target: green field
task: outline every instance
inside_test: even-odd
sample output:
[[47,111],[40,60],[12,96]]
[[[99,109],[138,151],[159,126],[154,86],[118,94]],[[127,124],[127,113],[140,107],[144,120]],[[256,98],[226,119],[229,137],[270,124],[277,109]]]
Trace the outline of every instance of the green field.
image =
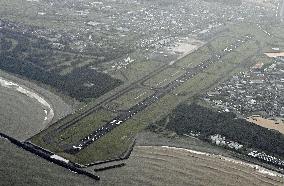
[[106,105],[106,107],[112,110],[125,110],[144,100],[147,97],[153,94],[154,92],[154,91],[146,89],[147,88],[136,88],[124,94],[115,100]]
[[181,66],[179,67],[186,68],[193,67],[197,65],[202,61],[208,59],[211,55],[209,47],[211,45],[209,44],[206,45],[200,48],[194,52],[185,57],[181,59],[176,63],[174,64],[177,66]]
[[129,65],[125,68],[123,68],[118,71],[110,72],[110,75],[114,78],[121,79],[127,82],[132,82],[140,79],[154,70],[161,66],[161,65],[162,64],[155,61],[143,60],[139,60]]
[[159,88],[163,87],[171,82],[186,72],[182,69],[183,68],[173,66],[166,69],[160,73],[156,75],[152,78],[143,83],[145,84],[144,85],[154,88]]
[[96,129],[102,126],[109,120],[114,117],[114,114],[113,113],[103,109],[101,109],[96,112],[86,117],[81,120],[75,125],[63,131],[58,138],[59,138],[58,141],[64,141],[64,143],[68,143],[67,144],[76,142],[78,140],[83,138]]

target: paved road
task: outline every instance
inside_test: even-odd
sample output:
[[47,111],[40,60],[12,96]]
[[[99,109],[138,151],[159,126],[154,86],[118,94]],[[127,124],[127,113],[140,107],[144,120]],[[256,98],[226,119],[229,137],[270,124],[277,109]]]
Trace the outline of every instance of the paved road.
[[139,112],[142,111],[149,106],[156,102],[163,97],[194,76],[206,70],[210,65],[219,61],[219,59],[223,57],[229,53],[235,50],[240,46],[250,40],[253,36],[248,35],[239,39],[235,42],[231,44],[220,52],[221,53],[215,55],[204,61],[195,67],[191,67],[187,68],[185,73],[174,81],[163,87],[157,90],[151,95],[142,101],[133,106],[129,110],[122,113],[108,122],[103,126],[97,129],[87,136],[76,143],[71,145],[68,149],[65,150],[66,152],[74,154],[78,153],[78,152],[94,142],[103,136],[135,115]]

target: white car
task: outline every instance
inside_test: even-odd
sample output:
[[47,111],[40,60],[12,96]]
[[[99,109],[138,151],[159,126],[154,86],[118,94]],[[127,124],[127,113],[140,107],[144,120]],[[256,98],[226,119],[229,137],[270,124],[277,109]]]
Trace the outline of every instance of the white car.
[[118,121],[116,124],[118,125],[122,123],[122,121]]
[[73,146],[73,149],[77,149],[81,150],[83,148],[81,147]]

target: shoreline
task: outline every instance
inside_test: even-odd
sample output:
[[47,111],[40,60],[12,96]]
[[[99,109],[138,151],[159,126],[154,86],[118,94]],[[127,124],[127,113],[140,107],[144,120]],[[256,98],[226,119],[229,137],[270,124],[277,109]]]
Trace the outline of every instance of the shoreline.
[[21,86],[25,87],[29,90],[34,92],[39,95],[51,105],[54,111],[54,116],[52,123],[72,113],[76,110],[76,108],[80,103],[80,102],[59,92],[58,92],[47,85],[28,79],[17,74],[10,73],[0,69],[0,77],[1,77],[9,81],[11,81]]
[[[65,97],[59,93],[53,91],[43,85],[33,81],[31,81],[15,74],[9,73],[0,69],[0,77],[1,79],[0,88],[4,90],[10,91],[16,95],[15,99],[22,97],[23,99],[30,100],[39,106],[40,109],[37,109],[31,106],[31,110],[36,111],[42,116],[38,119],[37,119],[28,114],[29,112],[29,108],[27,109],[22,107],[21,106],[22,110],[26,110],[24,125],[27,127],[23,127],[22,125],[18,126],[22,120],[19,120],[20,117],[15,117],[15,120],[13,115],[6,113],[6,117],[11,119],[12,125],[3,128],[2,132],[6,133],[5,129],[8,129],[7,133],[16,138],[24,141],[29,139],[33,136],[39,133],[47,128],[57,121],[61,119],[74,112],[77,102],[74,100],[68,100],[68,97]],[[22,130],[21,135],[13,132],[18,130]],[[2,84],[9,87],[7,88],[2,88]],[[9,98],[7,99],[13,100],[13,97]],[[14,90],[18,88],[21,91]],[[29,113],[33,115],[32,111]],[[15,107],[11,107],[12,110]],[[20,114],[16,114],[20,116]],[[28,119],[27,117],[31,117]]]
[[212,145],[211,143],[203,141],[197,138],[191,138],[184,136],[180,136],[176,138],[169,138],[163,134],[159,134],[148,131],[147,131],[140,133],[137,137],[137,146],[146,146],[161,147],[163,146],[174,147],[178,149],[189,149],[193,152],[200,152],[204,154],[214,155],[217,157],[223,157],[255,165],[280,174],[284,177],[284,172],[280,170],[276,167],[272,165],[262,162],[260,160],[247,156],[246,155],[237,153],[228,149],[223,148],[223,147]]
[[52,121],[54,117],[54,111],[51,105],[41,96],[36,92],[35,91],[27,90],[30,89],[24,86],[25,85],[20,85],[14,82],[4,78],[0,76],[0,86],[10,89],[12,89],[28,97],[36,100],[41,104],[44,109],[45,117],[43,121],[44,126],[45,125],[49,125]]
[[221,155],[212,154],[210,153],[193,150],[185,148],[176,147],[172,146],[150,146],[144,145],[146,146],[136,146],[139,148],[159,148],[167,150],[178,151],[184,152],[201,156],[207,156],[212,158],[219,159],[224,161],[231,162],[238,165],[244,165],[244,166],[252,168],[259,173],[263,174],[264,175],[268,175],[270,176],[284,178],[284,175],[280,173],[268,169],[262,166],[255,164],[232,158]]

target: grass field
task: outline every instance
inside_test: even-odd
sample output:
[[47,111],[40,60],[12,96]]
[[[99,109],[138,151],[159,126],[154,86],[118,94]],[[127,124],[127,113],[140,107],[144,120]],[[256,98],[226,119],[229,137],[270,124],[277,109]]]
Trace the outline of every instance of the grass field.
[[181,66],[179,67],[186,68],[193,67],[197,65],[202,61],[208,59],[211,55],[210,49],[209,49],[208,45],[205,45],[194,52],[181,59],[177,62],[174,64],[177,66]]
[[114,78],[121,79],[127,82],[132,82],[142,78],[143,77],[159,67],[159,66],[163,65],[161,63],[157,63],[156,61],[143,60],[139,61],[141,60],[137,61],[118,71],[111,72],[110,75]]
[[154,92],[154,91],[146,89],[147,88],[136,88],[124,94],[118,98],[107,105],[107,108],[111,108],[113,110],[126,110],[131,107],[145,99],[147,97],[153,94]]
[[170,67],[145,82],[144,81],[144,85],[155,88],[159,88],[163,87],[171,82],[186,72],[180,67],[176,67],[172,66],[174,67]]
[[[81,120],[75,125],[65,130],[57,137],[59,142],[62,141],[67,144],[77,142],[75,141],[81,139],[96,129],[103,125],[109,120],[114,117],[114,113],[108,111],[104,109],[101,109],[96,112]],[[77,132],[80,131],[80,133]]]

